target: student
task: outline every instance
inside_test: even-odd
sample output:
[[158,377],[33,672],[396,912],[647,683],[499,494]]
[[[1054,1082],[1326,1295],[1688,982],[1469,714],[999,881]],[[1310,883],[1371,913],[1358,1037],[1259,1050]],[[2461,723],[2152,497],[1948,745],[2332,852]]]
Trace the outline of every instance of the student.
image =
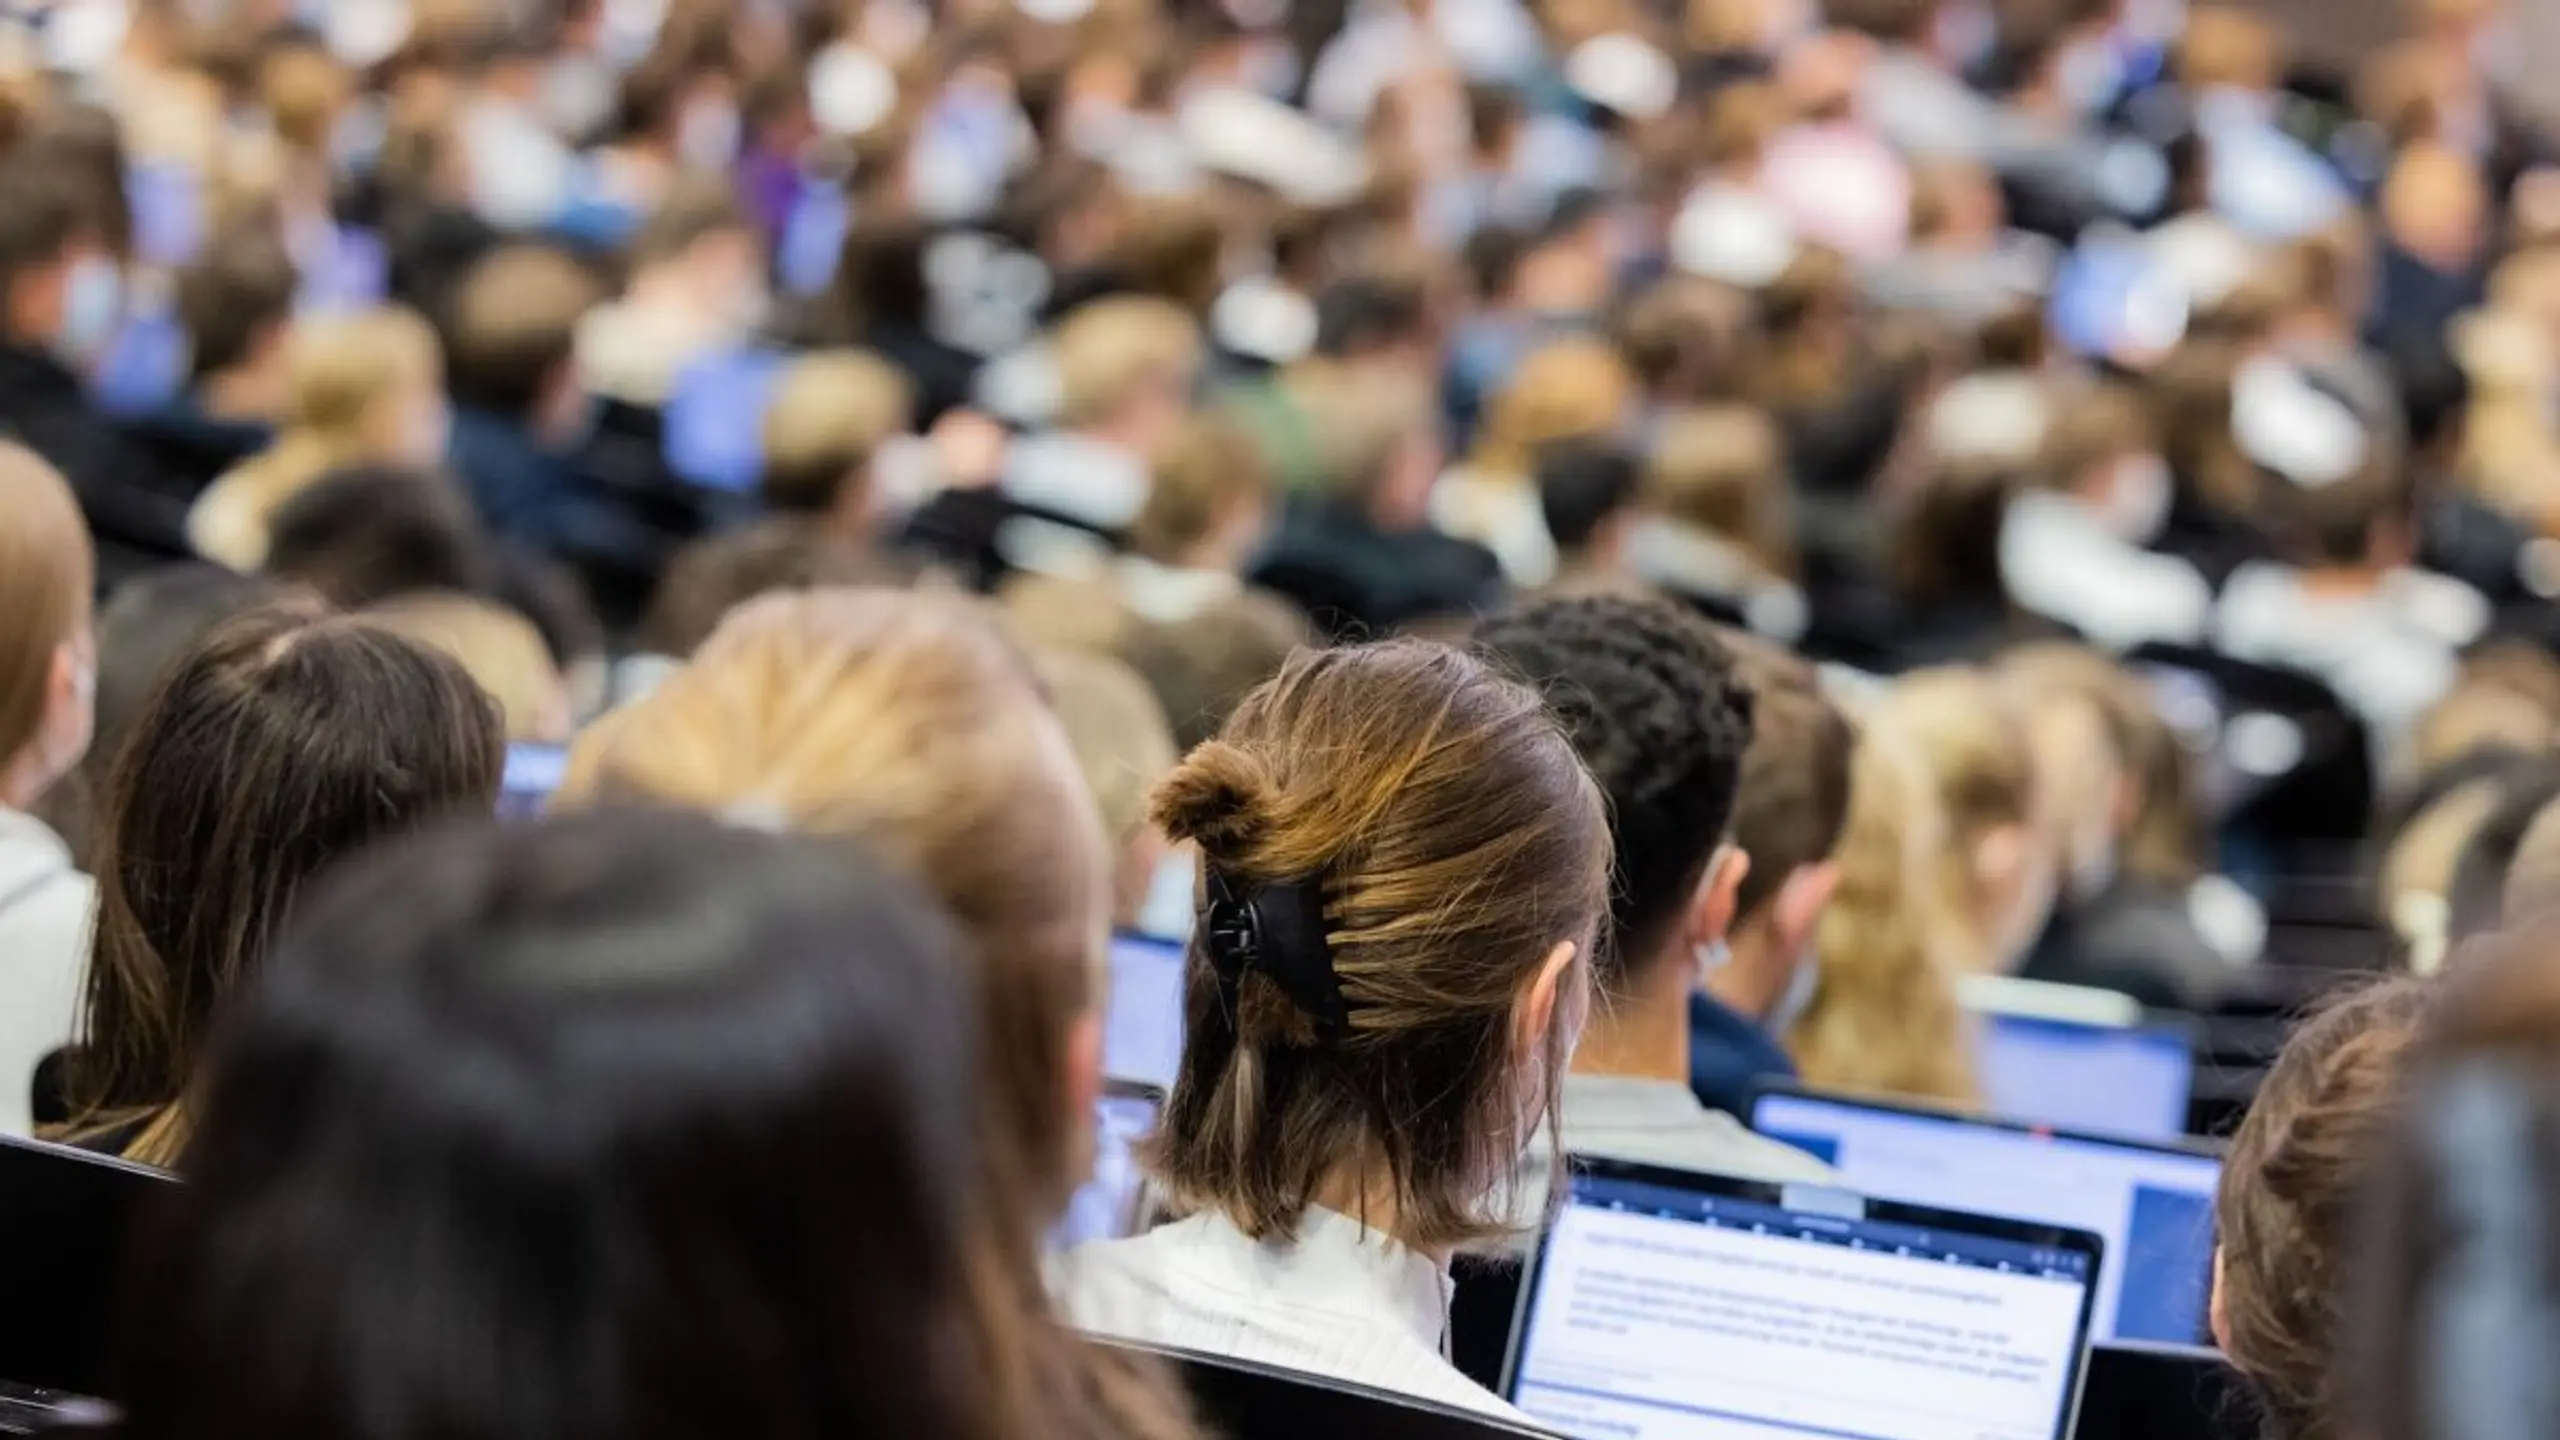
[[1702,1104],[1738,1117],[1746,1116],[1758,1083],[1796,1079],[1796,1067],[1781,1044],[1808,1006],[1819,978],[1816,937],[1841,875],[1833,856],[1848,822],[1854,734],[1841,712],[1824,696],[1811,669],[1782,651],[1736,640],[1741,676],[1754,695],[1752,740],[1742,759],[1732,841],[1751,862],[1736,892],[1726,963],[1705,972],[1690,1002],[1690,1083]]
[[188,372],[184,389],[159,410],[125,425],[137,448],[151,456],[177,493],[191,500],[223,476],[267,449],[290,408],[292,389],[287,342],[300,280],[291,255],[278,237],[257,226],[244,225],[214,238],[201,258],[176,277],[175,315],[187,338]]
[[1977,670],[1949,668],[1919,673],[1898,681],[1871,723],[1896,733],[1922,767],[1946,825],[1945,844],[1931,859],[1932,910],[1943,919],[1968,973],[2013,974],[2046,924],[2059,889],[2062,854],[2062,785],[2045,773],[2020,707]]
[[532,828],[454,827],[370,857],[317,892],[247,996],[208,1076],[189,1176],[132,1269],[135,1317],[116,1350],[123,1434],[177,1440],[252,1429],[379,1440],[426,1431],[491,1440],[549,1429],[637,1440],[691,1415],[741,1438],[831,1434],[994,1435],[981,1417],[999,1360],[971,1353],[966,1206],[972,1163],[973,1038],[949,923],[887,867],[842,844],[777,838],[678,814],[612,815]]
[[2381,1159],[2402,1099],[2405,1068],[2435,996],[2424,982],[2396,980],[2372,983],[2321,1010],[2292,1033],[2226,1154],[2215,1218],[2218,1240],[2210,1315],[2214,1340],[2249,1383],[2268,1440],[2334,1440],[2362,1432],[2336,1390],[2345,1298],[2340,1287],[2354,1251],[2359,1188]]
[[1147,813],[1147,796],[1178,760],[1175,744],[1159,703],[1142,678],[1122,663],[1104,656],[1051,650],[1034,657],[1052,705],[1064,729],[1112,847],[1112,923],[1116,930],[1135,929],[1169,847]]
[[1454,1248],[1504,1232],[1521,1153],[1553,1104],[1588,1005],[1586,970],[1607,906],[1608,837],[1603,801],[1537,694],[1450,648],[1408,641],[1296,656],[1158,789],[1154,815],[1169,837],[1201,846],[1203,907],[1188,966],[1184,1055],[1149,1168],[1187,1219],[1139,1237],[1069,1251],[1054,1268],[1058,1294],[1075,1322],[1099,1333],[1280,1366],[1517,1420],[1517,1414],[1443,1360],[1447,1264]]
[[62,1136],[82,1146],[165,1168],[182,1164],[192,1127],[192,1078],[225,1005],[255,973],[306,880],[371,841],[416,828],[449,812],[485,811],[495,803],[504,759],[498,710],[458,665],[440,654],[307,600],[294,600],[245,615],[215,630],[168,673],[118,761],[108,807],[97,936],[81,1012],[81,1042],[69,1052],[65,1078],[71,1119]]
[[1563,442],[1540,450],[1535,469],[1542,515],[1558,551],[1555,577],[1543,590],[1548,595],[1618,594],[1641,593],[1645,588],[1628,563],[1633,539],[1645,521],[1640,461],[1615,443]]
[[1649,517],[1629,539],[1630,565],[1639,577],[1712,617],[1784,646],[1801,640],[1809,620],[1807,599],[1794,582],[1796,559],[1782,439],[1765,414],[1749,407],[1729,406],[1674,414],[1664,420],[1651,442],[1643,485]]
[[1102,942],[1108,927],[1110,854],[1068,741],[1041,698],[1035,672],[976,601],[950,593],[827,590],[765,597],[735,612],[685,666],[647,697],[609,716],[580,738],[556,805],[645,800],[695,805],[782,826],[859,838],[924,883],[965,930],[969,982],[980,1011],[980,1209],[974,1218],[984,1299],[976,1342],[1009,1360],[995,1376],[993,1433],[1068,1436],[1088,1440],[1177,1440],[1186,1433],[1158,1389],[1072,1338],[1052,1317],[1040,1267],[1041,1242],[1091,1163],[1092,1118],[1100,1081]]
[[1198,330],[1190,314],[1167,300],[1116,295],[1082,304],[1061,322],[1049,341],[1058,390],[1053,427],[1016,442],[1005,459],[1000,484],[1005,497],[1080,528],[1108,536],[1123,536],[1142,511],[1150,491],[1152,461],[1184,424],[1203,358]]
[[734,197],[732,174],[683,176],[638,233],[628,251],[629,279],[620,297],[597,305],[577,322],[574,362],[583,387],[591,396],[646,411],[663,410],[682,372],[699,362],[734,352],[752,341],[769,316],[771,301],[765,278],[763,247],[753,223]]
[[1430,519],[1445,533],[1484,544],[1500,557],[1506,577],[1514,586],[1537,587],[1554,578],[1557,559],[1554,540],[1544,527],[1533,471],[1538,452],[1549,444],[1611,436],[1633,416],[1637,397],[1634,379],[1614,350],[1595,338],[1565,338],[1535,349],[1522,359],[1490,406],[1478,441],[1464,463],[1441,477],[1431,494]]
[[2032,472],[2035,480],[2010,499],[1999,536],[2001,582],[2014,604],[2119,653],[2149,641],[2197,644],[2210,617],[2212,594],[2202,577],[2181,558],[2148,550],[2168,521],[2175,486],[2152,419],[2140,396],[2112,384],[2059,405]]
[[913,387],[899,371],[877,356],[857,349],[803,355],[785,367],[762,421],[763,463],[758,490],[769,512],[812,524],[851,544],[870,544],[885,513],[902,508],[899,497],[886,494],[874,467],[887,443],[910,431]]
[[1177,624],[1138,626],[1126,639],[1122,656],[1149,684],[1173,728],[1177,749],[1184,752],[1214,737],[1236,705],[1277,672],[1293,651],[1316,642],[1305,613],[1270,592],[1250,590],[1230,601],[1214,605]]
[[368,622],[450,656],[498,703],[509,743],[564,744],[573,737],[577,725],[566,683],[535,627],[525,617],[491,600],[453,592],[417,591],[366,610]]
[[1754,1136],[1729,1113],[1708,1108],[1692,1093],[1691,997],[1698,984],[1733,962],[1729,938],[1753,859],[1730,840],[1743,759],[1754,734],[1754,696],[1737,679],[1735,659],[1704,622],[1664,600],[1604,596],[1546,601],[1489,621],[1476,631],[1475,648],[1544,694],[1610,804],[1614,858],[1609,934],[1594,956],[1595,1009],[1564,1085],[1555,1127],[1565,1150],[1679,1168],[1775,1179],[1822,1178],[1826,1172],[1789,1147]]
[[336,605],[357,610],[421,591],[489,593],[498,588],[507,565],[458,483],[439,470],[383,465],[359,465],[326,473],[279,508],[269,523],[264,575],[313,589]]
[[692,543],[675,554],[637,632],[640,658],[688,659],[734,610],[766,594],[848,587],[906,587],[927,572],[897,556],[846,542],[836,535],[787,518],[769,521]]
[[1149,496],[1130,529],[1129,553],[1121,558],[1113,579],[1118,594],[1140,618],[1155,624],[1178,624],[1245,592],[1241,577],[1262,550],[1277,520],[1276,496],[1267,466],[1249,434],[1233,421],[1211,414],[1188,421],[1154,461]]
[[65,480],[31,452],[12,445],[0,448],[0,591],[0,795],[0,986],[0,1133],[23,1136],[30,1131],[29,1084],[38,1061],[70,1038],[94,906],[94,888],[59,835],[30,812],[56,784],[71,776],[91,744],[98,656],[91,620],[94,566],[87,528]]
[[212,485],[189,513],[188,536],[201,556],[244,572],[257,570],[266,561],[275,513],[323,476],[343,468],[366,464],[427,468],[442,463],[451,421],[443,390],[443,361],[433,332],[422,319],[405,310],[387,309],[338,319],[317,319],[298,327],[288,343],[288,406],[274,444]]
[[540,549],[579,537],[583,516],[571,502],[572,480],[564,457],[567,448],[583,436],[592,412],[574,360],[578,322],[601,296],[588,269],[564,253],[528,244],[494,250],[475,264],[455,288],[446,334],[454,405],[450,461],[494,535]]

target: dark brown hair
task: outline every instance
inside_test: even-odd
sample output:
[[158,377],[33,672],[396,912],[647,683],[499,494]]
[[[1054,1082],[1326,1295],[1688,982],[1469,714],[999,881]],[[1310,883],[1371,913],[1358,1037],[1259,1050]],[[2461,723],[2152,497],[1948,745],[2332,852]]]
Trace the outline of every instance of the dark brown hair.
[[2340,1337],[2340,1282],[2358,1190],[2395,1118],[2403,1067],[2434,995],[2424,982],[2391,979],[2354,990],[2307,1019],[2291,1036],[2229,1148],[2215,1211],[2220,1240],[2219,1296],[2227,1354],[2257,1392],[2263,1433],[2271,1440],[2328,1440],[2340,1434],[2332,1352]]
[[180,273],[176,285],[176,312],[190,343],[190,379],[200,382],[248,360],[263,339],[279,337],[293,313],[299,280],[294,261],[278,236],[263,227],[242,225],[216,237],[198,261]]
[[539,245],[519,244],[498,249],[476,263],[455,289],[445,335],[451,391],[456,401],[514,419],[526,418],[573,354],[577,323],[601,296],[594,274],[565,252]]
[[1501,1227],[1485,1202],[1513,1172],[1539,1111],[1522,1109],[1523,1067],[1511,1035],[1518,998],[1559,942],[1579,947],[1543,1056],[1550,1109],[1563,1069],[1566,1030],[1582,1010],[1588,954],[1607,911],[1609,839],[1601,797],[1538,694],[1447,645],[1405,641],[1296,656],[1158,789],[1153,816],[1170,839],[1198,842],[1206,872],[1241,895],[1284,882],[1313,888],[1347,1019],[1329,1035],[1263,971],[1247,968],[1228,988],[1199,938],[1188,961],[1185,1052],[1152,1159],[1181,1205],[1221,1211],[1250,1236],[1289,1236],[1329,1183],[1362,1176],[1391,1190],[1402,1241],[1427,1250],[1481,1237]]
[[1841,712],[1822,694],[1817,677],[1798,660],[1764,645],[1736,643],[1729,633],[1741,679],[1755,697],[1753,742],[1743,754],[1732,832],[1734,843],[1749,857],[1750,867],[1737,893],[1735,924],[1752,920],[1798,870],[1828,861],[1847,823],[1855,733]]
[[177,1158],[187,1141],[183,1101],[219,1010],[251,975],[304,884],[327,865],[382,837],[411,830],[443,813],[493,805],[504,762],[498,708],[449,658],[303,598],[250,612],[214,630],[164,677],[119,758],[111,786],[97,938],[68,1078],[73,1134],[96,1135],[143,1127],[124,1148],[129,1157],[164,1166]]

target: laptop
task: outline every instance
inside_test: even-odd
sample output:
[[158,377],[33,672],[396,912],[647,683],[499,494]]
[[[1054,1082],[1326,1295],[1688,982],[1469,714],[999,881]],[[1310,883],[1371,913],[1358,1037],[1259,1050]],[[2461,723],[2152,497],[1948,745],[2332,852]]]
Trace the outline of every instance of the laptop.
[[1989,1110],[2007,1118],[2073,1130],[2167,1141],[2185,1135],[2194,1080],[2194,1030],[2187,1024],[2147,1019],[2138,1004],[2111,992],[2004,979],[1996,987],[1969,981],[1964,994],[1966,1006],[1982,1020],[1975,1059]]
[[1770,1184],[1581,1157],[1523,1286],[1504,1392],[1537,1421],[1568,1436],[1637,1440],[2065,1440],[2073,1423],[2104,1242],[2086,1231],[1862,1198],[1837,1189]]
[[1090,1179],[1073,1195],[1049,1238],[1050,1248],[1062,1251],[1092,1241],[1125,1238],[1140,1228],[1145,1179],[1136,1154],[1137,1146],[1154,1131],[1162,1109],[1163,1091],[1153,1087],[1110,1081],[1097,1101],[1095,1165]]
[[0,1434],[38,1411],[76,1411],[76,1397],[105,1395],[108,1350],[129,1242],[138,1217],[176,1184],[173,1176],[160,1171],[36,1141],[0,1136],[0,1232],[15,1240],[7,1304],[0,1307]]
[[1920,1107],[1777,1088],[1757,1096],[1751,1120],[1756,1131],[1804,1149],[1830,1164],[1857,1190],[1929,1205],[1999,1213],[2095,1233],[2104,1239],[2108,1260],[2097,1277],[2095,1331],[2100,1339],[2194,1345],[2206,1335],[2213,1246],[2213,1208],[2222,1162],[2201,1144],[2140,1141],[1966,1117]]
[[1105,1017],[1103,1070],[1113,1080],[1170,1091],[1179,1066],[1183,1037],[1184,970],[1186,947],[1184,943],[1124,932],[1113,936],[1109,948],[1110,988]]
[[2258,1406],[2241,1377],[2218,1352],[2200,1347],[2138,1344],[2102,1344],[2091,1347],[2081,1422],[2073,1440],[2259,1440]]

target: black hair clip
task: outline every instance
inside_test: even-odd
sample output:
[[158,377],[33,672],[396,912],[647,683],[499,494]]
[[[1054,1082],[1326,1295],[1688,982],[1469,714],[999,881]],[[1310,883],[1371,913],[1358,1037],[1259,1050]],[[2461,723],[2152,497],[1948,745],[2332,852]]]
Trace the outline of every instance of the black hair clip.
[[1242,892],[1213,867],[1206,874],[1206,900],[1199,927],[1210,961],[1231,1000],[1245,970],[1255,970],[1273,981],[1296,1007],[1313,1019],[1322,1038],[1336,1040],[1348,1029],[1348,1005],[1333,965],[1320,891],[1313,880],[1270,882]]

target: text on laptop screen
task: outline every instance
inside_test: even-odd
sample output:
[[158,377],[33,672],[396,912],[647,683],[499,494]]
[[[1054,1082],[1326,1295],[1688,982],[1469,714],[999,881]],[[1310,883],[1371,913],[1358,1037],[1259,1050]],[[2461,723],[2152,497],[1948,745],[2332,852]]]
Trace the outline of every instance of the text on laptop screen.
[[2096,1298],[2097,1337],[2189,1345],[2206,1335],[2213,1238],[2213,1203],[2221,1166],[2217,1158],[2173,1149],[2056,1136],[1967,1120],[1809,1096],[1777,1093],[1762,1096],[1755,1107],[1754,1128],[1822,1158],[1859,1192],[1913,1203],[2017,1218],[2096,1233],[2107,1246]]
[[2190,1043],[2184,1033],[2168,1028],[2110,1028],[2004,1015],[1986,1017],[1978,1056],[1985,1099],[1992,1112],[2006,1118],[2076,1130],[2151,1139],[2173,1139],[2185,1134],[2193,1071]]
[[2093,1256],[2079,1249],[2053,1249],[1960,1228],[1851,1217],[1689,1189],[1584,1174],[1545,1244],[1515,1357],[1512,1398],[1536,1419],[1569,1435],[1657,1440],[1772,1440],[1838,1436],[1867,1440],[2058,1440],[2070,1416]]
[[1074,1195],[1050,1238],[1050,1246],[1061,1251],[1089,1241],[1122,1238],[1133,1231],[1144,1178],[1135,1148],[1155,1127],[1160,1107],[1154,1097],[1117,1091],[1101,1096],[1097,1103],[1096,1156],[1092,1177]]
[[1110,943],[1110,988],[1104,1035],[1104,1072],[1109,1078],[1170,1090],[1179,1064],[1183,1035],[1183,982],[1185,951],[1181,944],[1132,935],[1118,935]]

